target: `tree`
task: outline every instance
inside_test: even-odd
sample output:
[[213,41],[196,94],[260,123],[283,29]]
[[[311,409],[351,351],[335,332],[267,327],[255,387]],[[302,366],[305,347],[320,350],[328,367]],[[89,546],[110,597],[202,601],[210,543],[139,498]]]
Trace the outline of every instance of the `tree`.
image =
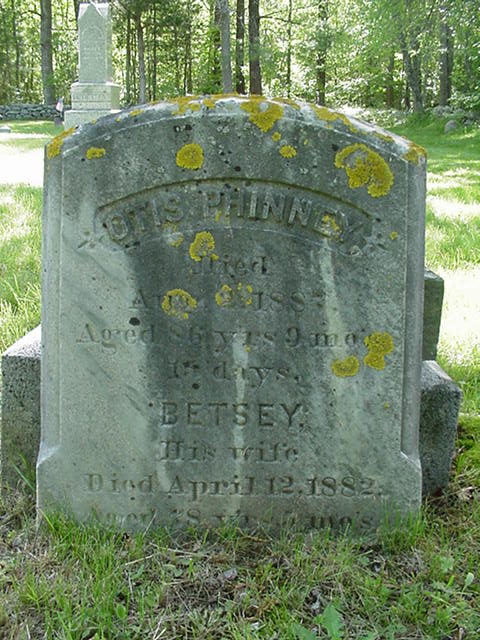
[[260,95],[262,94],[262,83],[260,63],[260,48],[259,25],[260,21],[259,10],[259,0],[249,0],[249,61],[250,83],[250,93]]
[[230,31],[230,14],[228,0],[216,0],[217,4],[218,17],[221,37],[221,57],[222,79],[222,87],[224,93],[231,93],[233,89],[232,79],[231,60]]
[[56,93],[54,83],[52,44],[52,11],[51,0],[41,0],[41,39],[42,81],[44,101],[47,104],[55,104],[56,100]]
[[244,56],[245,26],[245,4],[244,0],[237,0],[236,5],[236,37],[235,60],[235,80],[237,93],[241,94],[245,94],[246,90],[244,72],[243,74]]

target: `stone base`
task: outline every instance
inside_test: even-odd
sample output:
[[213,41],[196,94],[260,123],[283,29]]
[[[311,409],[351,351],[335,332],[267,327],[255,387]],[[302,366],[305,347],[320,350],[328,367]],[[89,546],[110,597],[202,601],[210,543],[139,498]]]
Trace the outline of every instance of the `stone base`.
[[41,327],[39,326],[9,348],[2,356],[2,403],[0,440],[1,484],[13,487],[24,477],[34,482],[36,460],[38,453],[40,438],[40,371],[41,349]]
[[65,111],[64,122],[64,128],[69,129],[75,126],[80,125],[94,121],[101,117],[119,112],[119,110],[76,110],[72,109],[72,110]]
[[65,112],[65,116],[64,125],[66,129],[92,121],[106,115],[119,112],[120,102],[120,86],[111,82],[99,83],[85,83],[77,82],[72,84],[71,89],[72,109]]
[[422,365],[421,384],[421,406],[420,419],[419,450],[422,467],[422,495],[435,495],[448,485],[453,457],[459,410],[462,396],[461,390],[439,366],[435,361],[424,361]]
[[120,105],[120,86],[111,82],[99,83],[83,83],[77,82],[72,84],[71,89],[71,93],[72,109],[77,110],[88,110],[95,109],[106,110],[119,109]]
[[[0,438],[1,452],[1,476],[3,484],[15,485],[23,475],[32,479],[35,470],[40,438],[40,375],[41,341],[40,326],[6,350],[2,357],[2,418]],[[449,481],[461,396],[461,390],[434,361],[423,361],[422,366],[421,389],[421,408],[419,445],[423,482],[423,495],[434,495],[447,486]]]

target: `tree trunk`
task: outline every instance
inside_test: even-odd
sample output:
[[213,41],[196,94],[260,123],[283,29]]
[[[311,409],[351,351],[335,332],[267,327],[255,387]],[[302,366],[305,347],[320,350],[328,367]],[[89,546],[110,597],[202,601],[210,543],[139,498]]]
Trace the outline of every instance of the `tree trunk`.
[[[51,105],[56,103],[56,95],[54,83],[52,43],[52,11],[51,0],[41,0],[41,61],[42,75],[43,95],[45,104]],[[19,86],[18,69],[16,76],[17,86]],[[16,41],[15,31],[14,36]]]
[[152,81],[152,99],[156,101],[157,87],[157,4],[156,0],[154,0],[153,3],[153,58]]
[[141,10],[138,11],[135,16],[137,36],[137,50],[139,74],[139,103],[146,103],[146,85],[145,62],[145,58],[144,37],[142,21],[141,19],[142,15]]
[[232,79],[231,62],[230,26],[230,14],[228,0],[216,0],[218,7],[219,22],[221,37],[221,57],[222,79],[222,88],[224,93],[232,93],[233,89]]
[[414,7],[411,0],[405,0],[405,4],[406,12],[405,17],[406,21],[401,28],[400,39],[406,74],[408,83],[413,101],[413,110],[420,113],[424,111],[424,106],[422,90],[421,64],[420,45],[420,27],[415,24],[415,19],[411,16],[414,11]]
[[446,107],[450,99],[451,95],[451,78],[453,67],[453,38],[451,29],[448,23],[448,12],[447,8],[444,4],[441,8],[440,39],[440,73],[439,104]]
[[261,69],[260,64],[260,49],[259,26],[260,17],[259,16],[259,0],[249,0],[249,61],[250,83],[250,94],[262,95]]
[[394,64],[395,60],[394,56],[394,52],[393,48],[390,52],[387,77],[385,99],[387,108],[394,108]]
[[192,62],[192,30],[191,7],[191,3],[187,2],[187,14],[186,18],[187,22],[186,27],[186,33],[184,67],[184,94],[193,94]]
[[287,95],[290,99],[291,93],[291,70],[292,48],[292,20],[293,4],[293,0],[289,0],[288,10],[287,33],[287,70],[286,79],[287,91]]
[[405,36],[402,34],[402,50],[406,73],[408,83],[413,101],[413,111],[420,113],[424,111],[421,76],[420,56],[417,38],[412,38],[410,47],[406,46]]
[[236,89],[237,93],[242,94],[246,94],[245,79],[243,72],[244,56],[245,24],[245,4],[244,0],[237,0],[236,7],[236,38],[235,61],[235,67]]
[[130,10],[127,10],[126,25],[126,61],[125,84],[125,97],[127,105],[131,105],[131,19]]
[[216,0],[211,0],[211,30],[210,53],[211,67],[210,90],[215,93],[221,91],[221,63],[219,53],[221,49],[221,41],[220,16],[218,4]]
[[326,62],[328,46],[328,34],[327,30],[328,12],[328,0],[318,0],[318,8],[317,18],[318,22],[317,31],[317,45],[316,68],[316,100],[321,105],[325,105],[326,99]]

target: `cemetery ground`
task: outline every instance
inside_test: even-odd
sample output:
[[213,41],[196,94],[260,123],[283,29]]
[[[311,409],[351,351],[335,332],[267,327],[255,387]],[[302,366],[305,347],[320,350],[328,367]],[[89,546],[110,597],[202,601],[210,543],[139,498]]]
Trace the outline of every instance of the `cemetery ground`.
[[[395,527],[386,525],[369,537],[353,538],[346,533],[336,536],[327,531],[305,534],[292,529],[276,540],[263,529],[248,534],[231,527],[206,531],[191,529],[177,537],[162,529],[131,536],[119,531],[77,525],[63,517],[48,518],[44,530],[35,531],[34,476],[22,478],[21,487],[0,497],[0,638],[208,638],[256,638],[312,640],[316,638],[393,639],[435,638],[457,640],[480,637],[480,324],[480,129],[460,129],[448,135],[443,134],[444,120],[425,117],[408,120],[392,129],[428,149],[428,175],[426,265],[445,279],[445,298],[439,354],[440,364],[461,387],[464,395],[452,477],[448,490],[438,497],[425,500],[420,515]],[[38,324],[40,315],[40,245],[41,187],[14,182],[0,183],[0,351]],[[0,141],[0,167],[8,166],[10,157],[24,157],[20,164],[29,176],[28,161],[55,132],[49,123],[10,123],[14,136]]]

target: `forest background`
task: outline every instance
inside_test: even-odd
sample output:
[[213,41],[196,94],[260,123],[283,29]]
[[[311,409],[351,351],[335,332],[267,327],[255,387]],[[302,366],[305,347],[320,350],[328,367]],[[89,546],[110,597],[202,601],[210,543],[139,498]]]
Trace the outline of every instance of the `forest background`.
[[[123,106],[189,93],[218,93],[229,88],[229,73],[233,91],[293,97],[330,105],[344,104],[423,111],[439,104],[480,112],[480,12],[477,0],[112,0],[114,80],[121,85]],[[45,102],[53,105],[60,95],[69,103],[70,85],[77,77],[77,14],[80,0],[0,0],[0,104]]]

